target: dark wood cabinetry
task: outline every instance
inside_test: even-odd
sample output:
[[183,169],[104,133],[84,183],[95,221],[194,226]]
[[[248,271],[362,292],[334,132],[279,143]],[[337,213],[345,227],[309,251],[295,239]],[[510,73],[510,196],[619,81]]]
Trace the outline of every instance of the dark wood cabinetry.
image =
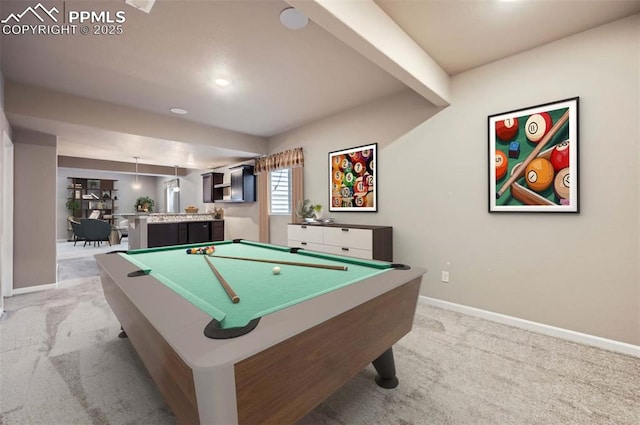
[[213,203],[213,173],[207,173],[202,175],[203,197],[203,203]]
[[229,168],[230,179],[230,183],[224,183],[224,173],[213,172],[202,174],[203,194],[203,203],[210,203],[255,202],[256,198],[256,182],[254,174],[254,166],[250,165],[242,165]]
[[222,200],[224,196],[223,173],[211,172],[202,174],[203,190],[203,203],[213,203],[218,200]]
[[224,239],[224,221],[212,221],[211,224],[211,232],[212,240],[215,241],[223,241]]
[[[161,223],[157,224],[149,225],[147,239],[148,237],[148,247],[156,247],[183,244],[187,243],[186,232],[186,223]],[[180,231],[181,226],[185,230],[182,232]]]
[[187,223],[177,223],[178,225],[178,244],[186,244],[188,240],[188,228]]
[[230,167],[231,179],[231,202],[255,202],[256,198],[256,185],[254,173],[254,166],[248,165],[243,165],[231,168]]
[[195,222],[191,223],[187,223],[187,227],[188,243],[198,243],[212,241],[211,232],[210,222]]
[[147,247],[151,248],[156,247],[176,245],[191,243],[203,243],[213,241],[220,241],[224,240],[224,221],[220,220],[214,221],[179,222],[175,223],[152,223],[148,224],[147,239]]

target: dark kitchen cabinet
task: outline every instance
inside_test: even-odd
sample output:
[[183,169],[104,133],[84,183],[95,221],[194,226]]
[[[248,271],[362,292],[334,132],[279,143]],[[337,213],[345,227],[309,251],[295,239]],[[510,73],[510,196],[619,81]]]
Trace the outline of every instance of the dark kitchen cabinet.
[[229,175],[230,179],[224,184],[224,173],[213,172],[202,174],[203,184],[203,203],[231,203],[256,202],[256,179],[254,173],[254,166],[245,164],[229,168]]
[[248,165],[242,165],[230,168],[231,186],[231,202],[255,202],[256,198],[256,182],[254,172],[254,166]]
[[203,203],[213,203],[223,198],[224,189],[222,186],[224,173],[210,172],[208,173],[202,174],[203,194]]
[[149,248],[179,244],[179,223],[160,223],[156,224],[148,224],[147,245]]
[[224,221],[220,220],[221,221],[212,221],[211,224],[212,236],[211,240],[214,241],[223,241],[224,239]]
[[147,239],[147,247],[151,248],[156,247],[187,244],[188,243],[204,243],[212,241],[220,241],[224,240],[224,220],[214,220],[216,221],[192,222],[162,223],[148,224]]
[[191,222],[187,223],[188,243],[196,243],[207,242],[211,241],[211,233],[210,222],[208,221],[206,222]]

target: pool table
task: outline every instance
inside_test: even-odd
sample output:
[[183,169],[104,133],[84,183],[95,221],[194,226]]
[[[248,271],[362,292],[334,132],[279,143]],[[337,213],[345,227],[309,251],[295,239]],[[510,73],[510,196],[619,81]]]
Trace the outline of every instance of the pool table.
[[[295,423],[370,363],[376,368],[378,385],[388,388],[397,386],[392,346],[412,328],[423,269],[384,262],[364,260],[241,240],[212,243],[216,250],[210,255],[188,254],[187,249],[208,244],[175,246],[96,255],[105,298],[180,424],[214,424]],[[210,267],[208,260],[241,300],[235,304]],[[280,267],[280,274],[273,273],[274,266]]]

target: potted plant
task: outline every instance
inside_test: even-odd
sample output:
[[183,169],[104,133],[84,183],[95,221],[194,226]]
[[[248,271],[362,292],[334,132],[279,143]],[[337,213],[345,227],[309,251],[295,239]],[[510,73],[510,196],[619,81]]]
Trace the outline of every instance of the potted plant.
[[65,203],[66,207],[70,212],[73,217],[73,215],[75,210],[76,210],[80,209],[81,205],[80,206],[80,201],[76,199],[70,199]]
[[314,204],[308,199],[306,199],[302,202],[298,203],[296,211],[296,215],[301,218],[306,219],[320,219],[322,215],[322,204]]
[[137,198],[136,202],[134,206],[135,210],[141,212],[152,212],[154,207],[155,203],[153,199],[147,196],[142,196],[138,198]]

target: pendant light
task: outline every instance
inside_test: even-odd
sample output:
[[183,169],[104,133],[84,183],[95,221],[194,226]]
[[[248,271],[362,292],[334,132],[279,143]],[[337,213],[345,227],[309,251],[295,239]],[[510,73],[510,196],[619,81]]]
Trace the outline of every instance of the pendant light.
[[138,181],[138,161],[139,157],[138,156],[134,156],[135,162],[135,181],[132,187],[137,190],[141,188],[141,186]]
[[173,191],[175,192],[179,192],[180,191],[178,175],[177,174],[178,167],[179,166],[175,165],[175,174],[176,186],[173,187]]

